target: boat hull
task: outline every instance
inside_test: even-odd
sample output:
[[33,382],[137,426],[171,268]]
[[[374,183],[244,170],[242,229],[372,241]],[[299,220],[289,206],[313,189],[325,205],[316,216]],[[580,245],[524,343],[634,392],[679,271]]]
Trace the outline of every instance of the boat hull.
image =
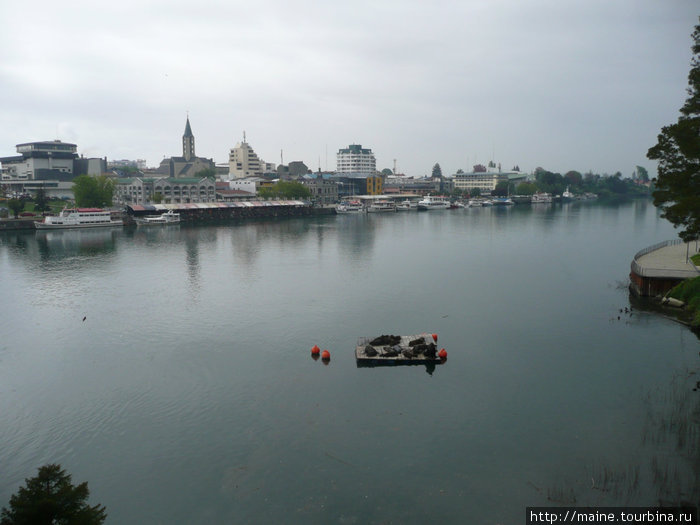
[[114,227],[123,226],[123,221],[118,220],[107,223],[85,224],[48,224],[40,222],[35,223],[36,228],[44,230],[67,229],[74,229],[97,228]]

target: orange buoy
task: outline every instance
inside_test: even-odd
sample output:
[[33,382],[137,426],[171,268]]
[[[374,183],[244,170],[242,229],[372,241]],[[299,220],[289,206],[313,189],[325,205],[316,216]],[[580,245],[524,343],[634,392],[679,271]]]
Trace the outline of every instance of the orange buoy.
[[311,349],[311,354],[314,355],[318,355],[320,352],[320,348],[316,345],[314,345]]
[[442,359],[446,359],[447,357],[447,353],[445,349],[443,348],[438,352],[438,356]]
[[321,354],[322,359],[325,361],[330,360],[330,352],[327,350],[323,350],[323,351]]
[[435,332],[434,334],[433,332],[432,337],[435,343],[436,341],[437,343],[438,337],[438,336]]

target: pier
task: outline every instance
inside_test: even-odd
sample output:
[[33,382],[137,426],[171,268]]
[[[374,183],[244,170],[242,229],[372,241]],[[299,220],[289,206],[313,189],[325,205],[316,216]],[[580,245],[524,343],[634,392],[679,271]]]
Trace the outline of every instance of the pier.
[[697,242],[685,243],[678,239],[659,243],[646,248],[638,252],[631,263],[630,282],[630,288],[637,295],[643,297],[663,295],[680,282],[686,279],[700,276],[700,271],[689,258],[699,252]]

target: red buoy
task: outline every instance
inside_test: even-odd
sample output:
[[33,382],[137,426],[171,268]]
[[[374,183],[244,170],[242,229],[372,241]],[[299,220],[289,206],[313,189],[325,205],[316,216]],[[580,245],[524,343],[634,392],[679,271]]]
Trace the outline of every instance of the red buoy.
[[443,348],[438,352],[438,356],[442,359],[446,359],[447,357],[447,353],[445,349]]
[[314,345],[311,349],[311,354],[314,355],[318,355],[320,352],[320,348],[316,345]]
[[435,343],[436,341],[437,343],[438,337],[438,336],[435,332],[434,334],[433,332],[432,337]]
[[327,350],[323,350],[323,351],[321,354],[322,359],[325,361],[330,360],[330,352]]

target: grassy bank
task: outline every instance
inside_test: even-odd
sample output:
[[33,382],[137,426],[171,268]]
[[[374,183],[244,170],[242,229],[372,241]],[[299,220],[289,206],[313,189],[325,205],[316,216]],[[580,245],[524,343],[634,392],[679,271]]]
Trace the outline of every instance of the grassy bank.
[[680,283],[669,292],[668,296],[682,301],[686,303],[686,309],[691,316],[691,326],[694,328],[700,328],[700,276],[692,279],[688,279]]

